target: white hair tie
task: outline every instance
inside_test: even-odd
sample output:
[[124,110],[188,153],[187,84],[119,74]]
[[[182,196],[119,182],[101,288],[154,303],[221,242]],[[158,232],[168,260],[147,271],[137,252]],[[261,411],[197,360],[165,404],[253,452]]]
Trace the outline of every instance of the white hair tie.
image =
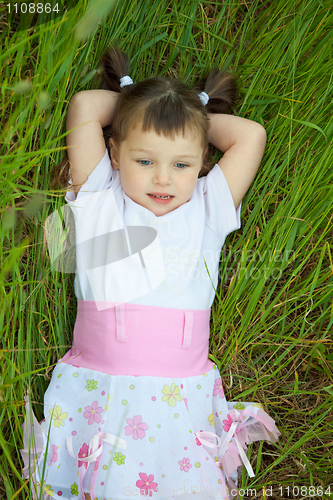
[[207,93],[203,92],[202,92],[199,94],[198,95],[203,105],[206,106],[207,102],[208,104],[209,99],[209,95]]
[[133,82],[131,78],[127,75],[121,78],[120,79],[120,87],[123,88],[125,86],[133,84]]

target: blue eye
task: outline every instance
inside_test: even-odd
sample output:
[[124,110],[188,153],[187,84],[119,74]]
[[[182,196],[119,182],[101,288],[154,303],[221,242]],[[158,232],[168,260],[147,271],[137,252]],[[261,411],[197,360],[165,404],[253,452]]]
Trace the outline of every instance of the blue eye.
[[[144,166],[149,166],[147,165],[151,164],[151,161],[150,160],[138,160],[139,163]],[[180,163],[176,163],[177,166],[181,165],[180,166],[179,168],[182,169],[188,166],[186,165],[188,164]]]

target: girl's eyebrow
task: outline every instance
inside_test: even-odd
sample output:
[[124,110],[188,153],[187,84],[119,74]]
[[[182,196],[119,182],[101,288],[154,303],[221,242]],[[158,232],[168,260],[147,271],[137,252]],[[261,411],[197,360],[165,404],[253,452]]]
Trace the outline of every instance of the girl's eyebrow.
[[[129,152],[140,152],[150,154],[154,153],[151,151],[139,148],[132,148],[134,149],[130,149]],[[188,158],[197,159],[198,157],[197,155],[193,155],[179,154],[180,155],[175,155],[175,158]]]

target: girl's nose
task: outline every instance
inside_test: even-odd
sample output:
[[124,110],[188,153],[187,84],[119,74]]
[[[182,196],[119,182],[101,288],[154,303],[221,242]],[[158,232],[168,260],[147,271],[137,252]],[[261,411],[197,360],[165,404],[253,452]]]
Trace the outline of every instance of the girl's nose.
[[162,167],[157,167],[154,173],[153,180],[153,181],[159,184],[170,184],[171,182],[171,180],[170,171],[168,167]]

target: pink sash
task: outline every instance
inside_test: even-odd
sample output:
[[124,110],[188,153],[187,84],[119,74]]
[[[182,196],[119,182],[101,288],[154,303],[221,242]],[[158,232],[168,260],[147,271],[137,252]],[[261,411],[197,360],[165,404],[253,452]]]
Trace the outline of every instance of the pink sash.
[[60,361],[80,367],[84,367],[113,375],[156,376],[163,377],[186,377],[198,375],[208,372],[214,363],[208,359],[210,327],[209,322],[211,309],[201,310],[189,310],[165,308],[124,303],[118,304],[113,302],[111,308],[98,310],[95,302],[78,300],[77,315],[74,331],[73,346]]

